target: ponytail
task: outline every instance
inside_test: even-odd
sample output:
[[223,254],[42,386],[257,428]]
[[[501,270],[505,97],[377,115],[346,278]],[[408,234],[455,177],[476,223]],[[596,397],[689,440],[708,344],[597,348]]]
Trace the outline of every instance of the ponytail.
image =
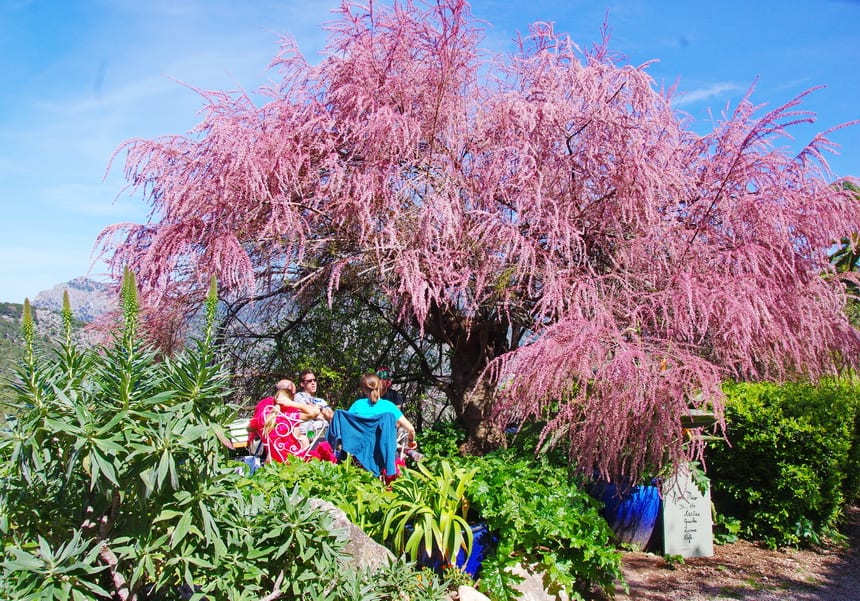
[[371,404],[375,404],[380,399],[381,395],[380,391],[381,385],[380,378],[374,373],[370,372],[363,375],[361,381],[361,387]]
[[266,409],[265,419],[262,431],[262,434],[265,439],[269,434],[276,426],[277,418],[281,412],[279,405],[275,403]]

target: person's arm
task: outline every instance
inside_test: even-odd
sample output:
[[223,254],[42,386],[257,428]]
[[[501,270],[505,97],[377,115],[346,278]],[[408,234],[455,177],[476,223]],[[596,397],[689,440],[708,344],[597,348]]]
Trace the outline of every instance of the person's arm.
[[307,421],[322,418],[322,413],[321,409],[315,406],[309,405],[301,405],[296,408],[300,411],[302,421]]
[[397,421],[397,426],[407,431],[408,435],[408,442],[410,443],[414,442],[416,433],[414,427],[411,423],[405,416],[406,415],[402,415]]
[[314,397],[310,403],[316,406],[320,411],[320,418],[324,419],[330,422],[333,416],[333,411],[327,402],[323,399],[319,397]]
[[279,404],[284,407],[288,407],[296,410],[300,413],[302,421],[305,421],[319,418],[321,415],[321,410],[315,406],[293,401],[286,400],[284,401],[279,401]]

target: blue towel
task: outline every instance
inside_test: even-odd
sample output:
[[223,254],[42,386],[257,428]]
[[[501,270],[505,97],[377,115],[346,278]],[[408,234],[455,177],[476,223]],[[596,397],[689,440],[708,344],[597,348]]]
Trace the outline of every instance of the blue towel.
[[387,475],[394,475],[396,471],[396,417],[389,412],[373,416],[362,416],[342,410],[335,410],[325,438],[335,450],[340,445],[342,450],[352,455],[367,469],[378,477],[384,470]]

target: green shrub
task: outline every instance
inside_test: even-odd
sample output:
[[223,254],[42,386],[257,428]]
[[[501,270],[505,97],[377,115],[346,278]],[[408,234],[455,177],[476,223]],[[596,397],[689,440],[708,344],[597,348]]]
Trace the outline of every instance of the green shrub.
[[854,385],[840,381],[828,381],[815,386],[805,383],[777,384],[727,384],[726,423],[730,445],[712,443],[707,450],[708,467],[713,487],[713,500],[718,512],[742,522],[741,534],[746,538],[763,540],[771,546],[794,545],[806,542],[815,543],[837,525],[847,493],[854,494],[846,486],[856,486],[846,476],[857,471],[857,390]]
[[479,468],[468,491],[474,513],[499,539],[497,549],[483,562],[479,587],[494,599],[516,599],[510,590],[516,579],[508,571],[514,564],[522,564],[545,574],[545,588],[550,591],[556,591],[563,587],[573,599],[581,599],[594,585],[612,594],[616,579],[621,578],[620,555],[611,542],[611,530],[598,510],[599,504],[568,476],[567,467],[554,466],[544,460],[520,457],[511,452],[501,451],[483,457],[463,459],[467,464]]
[[853,434],[846,470],[846,475],[843,487],[844,494],[846,502],[852,504],[860,503],[860,398],[855,395]]
[[[376,540],[396,552],[412,551],[408,536],[402,537],[399,548],[392,536],[401,524],[400,534],[406,534],[406,521],[397,517],[413,517],[419,522],[428,514],[448,517],[438,520],[438,524],[454,523],[449,514],[462,511],[462,484],[470,504],[469,523],[483,521],[499,540],[497,548],[485,559],[477,586],[496,601],[516,598],[513,587],[519,579],[508,571],[515,565],[522,564],[545,574],[547,591],[565,588],[574,599],[580,599],[593,585],[613,592],[616,579],[621,578],[620,555],[611,544],[611,530],[598,511],[598,503],[568,477],[568,467],[524,456],[518,451],[508,450],[482,457],[428,456],[422,470],[408,470],[387,489],[368,472],[346,464],[292,461],[282,464],[269,464],[241,484],[242,488],[254,494],[265,494],[282,486],[294,486],[304,495],[328,500],[346,512],[350,519]],[[450,570],[443,574],[441,586],[454,586],[463,581],[464,575]],[[438,448],[449,448],[457,435],[440,435]],[[449,531],[450,549],[466,544]],[[384,526],[385,516],[390,516],[387,538]],[[426,529],[432,536],[435,526]]]
[[473,536],[467,518],[469,504],[465,492],[473,479],[478,468],[452,467],[448,460],[442,460],[438,465],[439,470],[433,471],[420,462],[414,470],[404,469],[401,476],[391,484],[395,498],[386,510],[382,536],[398,554],[406,553],[415,562],[423,552],[425,557],[432,557],[436,552],[440,554],[443,565],[452,564],[462,549],[467,555],[472,552]]
[[464,438],[463,430],[455,422],[445,422],[423,433],[420,440],[426,464],[435,470],[444,460],[477,470],[467,490],[467,498],[471,504],[470,523],[485,522],[499,542],[482,564],[478,588],[495,600],[515,599],[519,596],[512,587],[520,580],[509,571],[514,565],[522,564],[537,572],[545,572],[545,589],[555,592],[563,587],[573,599],[582,599],[590,588],[598,587],[611,594],[617,580],[622,578],[619,553],[611,542],[612,533],[606,521],[599,513],[599,505],[571,475],[572,471],[563,450],[556,449],[535,459],[534,454],[540,427],[527,425],[508,439],[509,448],[481,457],[461,457],[457,446]]
[[466,434],[464,429],[454,421],[438,421],[430,428],[422,431],[419,436],[420,450],[426,457],[436,459],[455,458],[460,456],[459,446],[466,440]]
[[324,499],[344,511],[349,520],[378,542],[382,541],[382,525],[385,512],[394,498],[394,494],[369,472],[348,462],[337,464],[321,461],[304,462],[296,457],[284,463],[268,463],[255,473],[254,477],[244,480],[240,486],[251,491],[268,494],[282,486],[298,489],[304,496]]
[[450,598],[447,593],[455,583],[441,578],[428,569],[415,570],[414,564],[409,563],[403,558],[398,558],[387,566],[375,571],[367,569],[344,574],[340,578],[339,585],[330,596],[323,598],[327,601],[388,601],[392,600],[415,601],[446,601]]

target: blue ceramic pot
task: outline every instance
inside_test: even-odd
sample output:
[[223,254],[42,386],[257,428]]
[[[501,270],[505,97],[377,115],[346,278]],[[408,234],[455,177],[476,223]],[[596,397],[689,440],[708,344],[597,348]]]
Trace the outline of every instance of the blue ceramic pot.
[[591,495],[604,503],[601,513],[608,523],[619,543],[628,544],[643,550],[647,549],[655,531],[655,527],[659,518],[662,504],[657,484],[637,486],[632,488],[620,495],[615,484],[603,482],[599,482],[592,488]]
[[[496,536],[492,534],[484,522],[471,526],[473,537],[472,551],[467,558],[464,550],[460,550],[455,561],[455,565],[470,575],[473,579],[477,578],[483,561],[497,544],[498,540]],[[421,551],[418,558],[419,564],[428,567],[438,573],[442,572],[446,566],[437,552],[429,558]]]
[[456,564],[460,568],[474,578],[477,578],[483,561],[499,540],[490,532],[485,524],[479,523],[471,527],[473,535],[473,544],[471,554],[465,558],[465,551],[461,550],[458,554]]

